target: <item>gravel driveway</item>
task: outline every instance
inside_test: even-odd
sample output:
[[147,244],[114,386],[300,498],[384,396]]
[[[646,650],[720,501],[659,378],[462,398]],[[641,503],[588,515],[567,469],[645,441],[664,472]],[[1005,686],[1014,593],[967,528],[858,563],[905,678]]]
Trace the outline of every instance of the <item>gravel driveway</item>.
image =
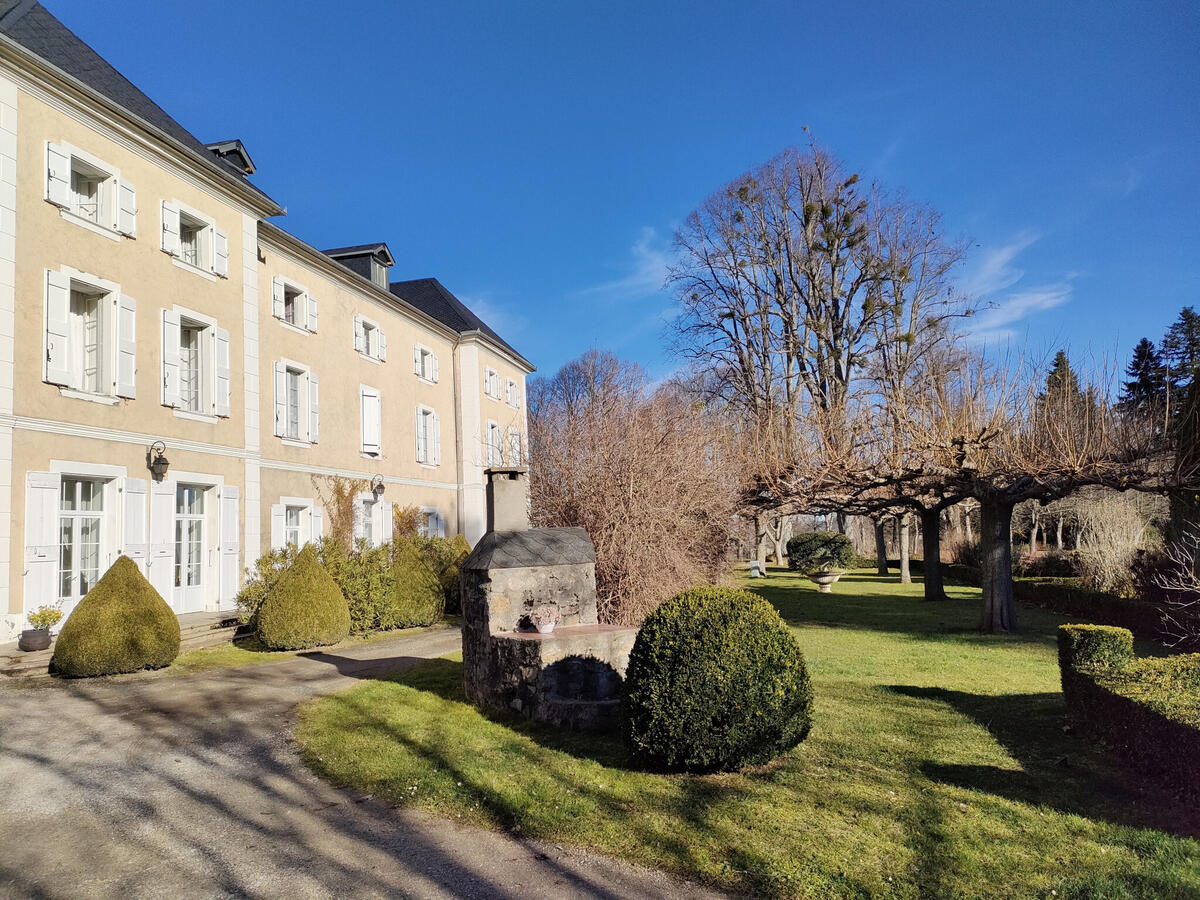
[[294,710],[299,701],[460,648],[457,629],[443,629],[284,662],[177,677],[156,674],[118,679],[34,685],[0,685],[0,897],[291,897],[366,896],[461,897],[701,897],[705,891],[608,858],[466,827],[419,812],[393,808],[323,783],[300,762],[293,740]]

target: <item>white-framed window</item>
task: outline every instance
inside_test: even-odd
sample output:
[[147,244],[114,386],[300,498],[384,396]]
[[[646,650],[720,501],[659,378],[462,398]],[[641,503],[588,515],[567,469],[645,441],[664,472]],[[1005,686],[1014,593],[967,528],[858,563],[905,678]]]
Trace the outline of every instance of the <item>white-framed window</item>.
[[501,378],[498,372],[489,366],[484,369],[484,392],[487,397],[498,401],[501,397]]
[[354,330],[354,346],[356,351],[367,358],[380,362],[385,362],[387,357],[387,341],[385,332],[377,323],[360,315],[356,315],[353,320]]
[[436,507],[424,506],[419,509],[418,532],[422,537],[445,537],[445,520]]
[[304,364],[284,359],[274,362],[274,434],[284,439],[304,443],[317,443],[319,439],[319,380]]
[[356,541],[361,540],[374,547],[390,542],[393,534],[393,504],[375,493],[365,492],[359,494],[355,501],[354,536]]
[[519,409],[521,404],[521,393],[519,383],[511,378],[507,378],[505,384],[505,398],[508,405],[515,409]]
[[377,458],[381,453],[382,425],[382,410],[381,395],[378,389],[360,384],[360,409],[361,453]]
[[318,302],[305,287],[280,276],[275,276],[272,281],[272,315],[281,321],[310,333],[316,333],[318,329]]
[[80,600],[96,584],[103,572],[102,564],[105,516],[105,495],[108,479],[67,476],[61,477],[59,497],[59,534],[58,597],[61,601],[72,602]]
[[174,588],[192,588],[202,586],[203,580],[206,518],[205,513],[205,496],[209,486],[190,484],[177,484],[176,491]]
[[46,168],[45,199],[61,208],[64,217],[95,230],[102,230],[118,241],[121,233],[135,238],[137,215],[136,189],[121,179],[119,169],[70,144],[46,142]]
[[282,549],[287,546],[301,547],[306,544],[320,541],[323,535],[323,510],[315,505],[311,498],[291,497],[283,496],[270,509],[271,549]]
[[227,233],[216,226],[212,218],[177,201],[163,201],[161,205],[161,249],[186,268],[211,276],[228,277],[229,269],[229,246]]
[[421,379],[431,383],[437,383],[439,379],[439,366],[438,357],[431,348],[420,344],[414,344],[413,353],[413,372]]
[[119,285],[68,267],[58,270],[46,270],[46,282],[43,380],[63,388],[96,398],[136,397],[136,301],[120,292]]
[[508,466],[520,466],[523,464],[522,441],[521,431],[518,428],[510,426],[508,430]]
[[227,330],[219,327],[213,318],[179,306],[162,310],[162,404],[185,416],[229,417],[231,405],[230,337]]
[[498,467],[504,465],[503,446],[503,437],[500,425],[494,421],[489,420],[486,425],[485,444],[485,458],[487,467]]
[[434,466],[441,465],[440,419],[435,410],[426,406],[417,406],[415,420],[416,446],[416,461],[423,465]]

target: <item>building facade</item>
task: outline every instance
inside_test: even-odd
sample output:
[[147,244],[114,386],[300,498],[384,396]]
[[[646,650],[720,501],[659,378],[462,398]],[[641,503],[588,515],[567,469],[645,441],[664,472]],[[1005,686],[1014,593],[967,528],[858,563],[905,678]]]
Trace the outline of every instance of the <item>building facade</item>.
[[230,608],[248,565],[267,548],[316,540],[326,529],[322,485],[338,475],[359,482],[354,531],[373,543],[389,540],[394,507],[417,507],[430,534],[464,534],[472,543],[484,532],[484,469],[490,464],[519,464],[525,455],[525,379],[533,367],[436,280],[391,281],[392,255],[384,242],[319,251],[268,221],[284,211],[250,182],[254,164],[239,141],[201,144],[37,3],[0,1],[0,641],[15,635],[33,608],[57,603],[67,614],[121,553],[133,559],[177,613]]

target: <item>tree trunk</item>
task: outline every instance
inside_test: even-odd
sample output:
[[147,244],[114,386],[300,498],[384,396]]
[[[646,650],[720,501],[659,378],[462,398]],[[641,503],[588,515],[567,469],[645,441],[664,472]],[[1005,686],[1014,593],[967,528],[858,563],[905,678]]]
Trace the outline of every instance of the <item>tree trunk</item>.
[[1061,552],[1063,549],[1063,517],[1060,515],[1057,520],[1056,533],[1056,550]]
[[755,543],[755,558],[758,562],[762,571],[766,573],[766,530],[763,528],[761,516],[754,516]]
[[973,532],[973,526],[971,516],[971,511],[968,509],[963,512],[963,520],[965,527],[966,535],[968,544],[975,544],[975,538]]
[[835,516],[837,532],[844,535],[847,534],[848,518],[846,513],[838,511]]
[[925,600],[946,600],[940,564],[940,511],[924,509],[921,513],[923,550],[923,579]]
[[881,576],[886,576],[889,574],[885,531],[882,521],[876,521],[874,525],[877,565],[877,574]]
[[1011,632],[1016,630],[1015,602],[1013,592],[1011,538],[1012,502],[988,500],[981,503],[981,548],[983,605],[979,627],[982,632]]
[[900,573],[900,583],[905,584],[911,583],[910,564],[910,515],[906,513],[899,517]]

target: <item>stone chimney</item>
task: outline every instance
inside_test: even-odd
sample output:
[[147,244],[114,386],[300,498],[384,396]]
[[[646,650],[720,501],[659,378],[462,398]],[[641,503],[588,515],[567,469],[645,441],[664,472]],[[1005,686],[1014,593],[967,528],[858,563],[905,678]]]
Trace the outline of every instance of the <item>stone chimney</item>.
[[524,531],[530,528],[528,508],[528,469],[524,467],[513,467],[509,468],[491,468],[485,471],[488,478],[486,499],[487,505],[487,531]]

